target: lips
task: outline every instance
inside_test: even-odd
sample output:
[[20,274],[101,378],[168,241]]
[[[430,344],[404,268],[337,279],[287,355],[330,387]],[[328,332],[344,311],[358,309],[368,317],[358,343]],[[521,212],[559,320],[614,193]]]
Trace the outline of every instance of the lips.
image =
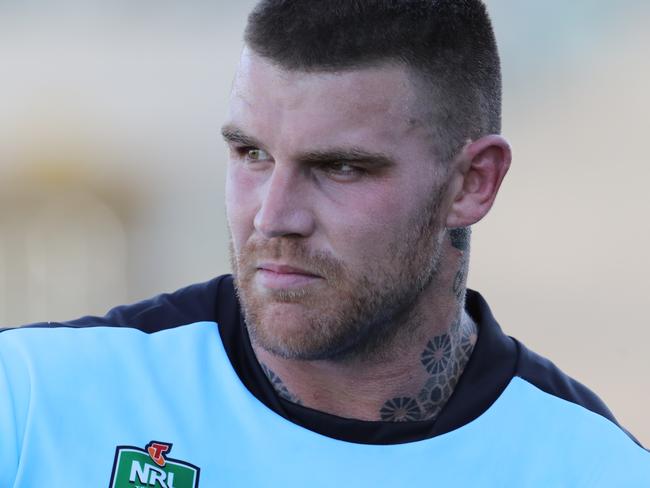
[[266,263],[262,263],[257,266],[257,276],[259,284],[267,288],[276,289],[286,289],[303,287],[307,285],[312,284],[322,279],[322,277],[302,268],[283,264]]
[[321,277],[304,269],[287,265],[274,264],[266,263],[261,263],[257,268],[261,270],[269,271],[278,274],[291,274],[308,276],[317,277]]

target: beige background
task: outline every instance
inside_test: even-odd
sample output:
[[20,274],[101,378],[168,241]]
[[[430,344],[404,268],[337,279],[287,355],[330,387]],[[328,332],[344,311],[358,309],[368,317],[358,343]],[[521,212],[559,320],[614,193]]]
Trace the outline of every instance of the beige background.
[[[245,16],[254,2],[70,0],[57,2],[0,2],[0,323],[7,325],[46,320],[61,320],[89,313],[101,314],[112,305],[144,298],[228,271],[223,201],[224,150],[218,131],[225,116],[229,84],[236,63]],[[649,446],[650,324],[644,310],[647,305],[650,235],[648,224],[650,164],[646,147],[650,101],[650,63],[648,59],[650,3],[642,1],[526,1],[488,0],[502,52],[505,91],[504,132],[513,145],[515,161],[491,216],[475,227],[470,285],[484,293],[505,330],[552,360],[600,394],[625,426]]]

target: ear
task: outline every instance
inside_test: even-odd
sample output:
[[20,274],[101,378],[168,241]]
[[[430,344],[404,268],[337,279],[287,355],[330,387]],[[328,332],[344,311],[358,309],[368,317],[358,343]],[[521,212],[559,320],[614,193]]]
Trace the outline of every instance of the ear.
[[467,227],[481,220],[488,212],[493,204],[501,184],[510,166],[512,156],[509,144],[501,135],[488,135],[466,145],[457,159],[455,173],[452,177],[452,183],[450,187],[453,192],[451,206],[447,216],[447,228]]

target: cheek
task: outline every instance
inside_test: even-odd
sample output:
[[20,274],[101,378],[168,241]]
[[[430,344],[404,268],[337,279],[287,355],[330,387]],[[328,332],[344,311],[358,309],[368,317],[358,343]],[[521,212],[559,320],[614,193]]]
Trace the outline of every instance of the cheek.
[[340,250],[342,258],[349,259],[350,264],[368,267],[381,267],[394,261],[397,251],[408,253],[412,251],[404,247],[412,243],[424,226],[429,226],[432,207],[437,195],[431,192],[435,185],[430,173],[424,172],[422,174],[398,181],[387,181],[349,196],[345,212],[341,212],[340,242],[344,243],[345,249]]
[[231,164],[228,169],[225,188],[225,199],[227,220],[235,249],[239,250],[248,239],[254,230],[253,224],[257,209],[255,197],[256,194],[254,182],[245,176],[244,172],[238,170]]
[[409,206],[401,193],[377,189],[371,192],[360,192],[351,199],[345,209],[337,212],[337,218],[330,220],[337,222],[329,239],[334,247],[334,252],[342,257],[351,264],[360,263],[376,262],[387,259],[387,253],[394,247],[394,243],[401,240],[407,228],[406,223],[410,220],[411,214]]

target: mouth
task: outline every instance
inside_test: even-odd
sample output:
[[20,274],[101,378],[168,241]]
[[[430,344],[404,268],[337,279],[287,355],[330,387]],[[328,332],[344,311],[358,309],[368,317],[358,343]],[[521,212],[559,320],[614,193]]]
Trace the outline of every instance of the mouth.
[[283,264],[267,263],[262,263],[257,266],[256,271],[258,282],[264,287],[272,289],[285,289],[296,288],[315,283],[323,279],[323,277],[312,272],[301,268]]

